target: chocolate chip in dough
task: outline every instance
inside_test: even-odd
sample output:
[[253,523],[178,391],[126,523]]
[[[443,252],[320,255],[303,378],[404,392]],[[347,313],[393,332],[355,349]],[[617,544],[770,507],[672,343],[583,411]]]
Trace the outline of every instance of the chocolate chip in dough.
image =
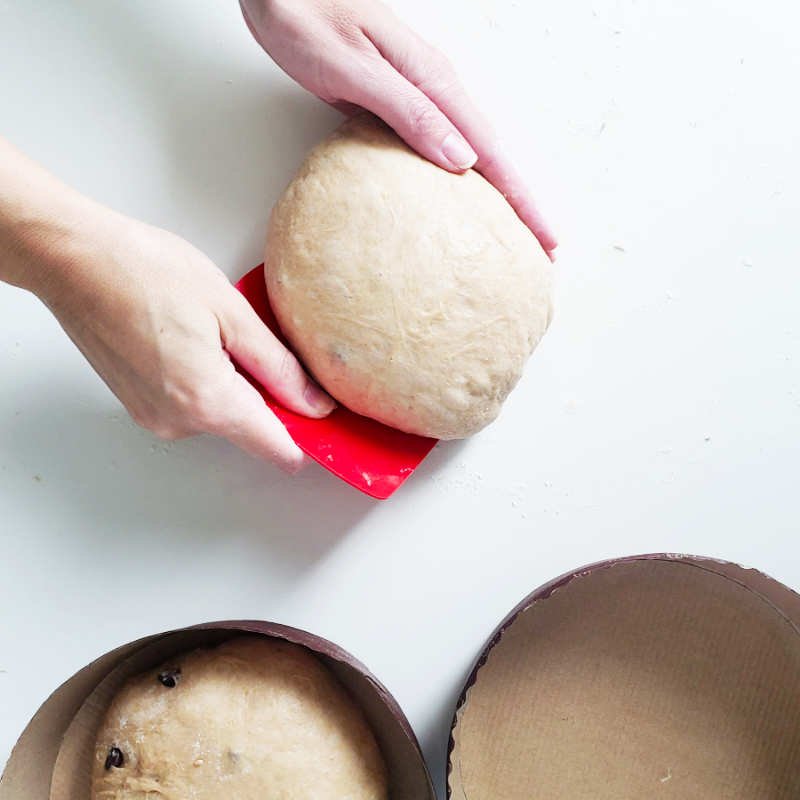
[[164,686],[168,688],[175,688],[180,678],[181,672],[180,668],[164,670],[158,674],[158,681]]
[[111,747],[106,758],[104,768],[109,771],[112,767],[119,768],[123,766],[124,762],[124,756],[121,750],[116,747]]

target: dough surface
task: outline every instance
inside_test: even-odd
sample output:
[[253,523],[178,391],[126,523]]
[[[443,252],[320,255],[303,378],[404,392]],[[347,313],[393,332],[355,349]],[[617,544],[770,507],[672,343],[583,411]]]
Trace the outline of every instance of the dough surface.
[[309,155],[271,214],[265,258],[267,289],[281,328],[306,366],[330,394],[353,411],[405,431],[445,440],[470,436],[492,421],[522,374],[524,364],[550,323],[552,266],[538,242],[498,191],[474,170],[455,176],[416,155],[384,124],[365,114],[345,123]]
[[217,648],[191,651],[128,681],[114,699],[99,730],[94,759],[92,800],[304,800],[386,800],[388,795],[386,771],[379,749],[359,708],[320,660],[303,647],[267,637],[242,637],[225,642]]

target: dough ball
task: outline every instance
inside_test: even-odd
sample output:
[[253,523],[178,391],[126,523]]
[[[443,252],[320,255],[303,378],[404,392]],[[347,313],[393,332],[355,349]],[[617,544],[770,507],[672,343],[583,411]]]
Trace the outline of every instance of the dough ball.
[[293,349],[326,390],[349,409],[404,431],[444,439],[469,437],[496,418],[505,399],[520,378],[526,360],[546,330],[551,316],[552,265],[534,236],[520,220],[501,194],[474,170],[456,176],[415,155],[385,124],[365,115],[347,122],[311,152],[271,214],[265,258],[267,288],[275,314]]
[[197,650],[180,656],[128,682],[113,701],[99,730],[94,759],[92,800],[302,800],[387,800],[387,773],[377,744],[359,708],[321,661],[303,647],[267,637],[241,637],[226,642],[214,649]]

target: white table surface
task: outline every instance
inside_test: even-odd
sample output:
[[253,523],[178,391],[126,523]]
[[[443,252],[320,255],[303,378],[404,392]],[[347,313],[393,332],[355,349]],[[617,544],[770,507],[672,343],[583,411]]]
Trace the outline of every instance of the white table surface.
[[[549,3],[503,0],[396,1],[400,14],[450,54],[474,94],[493,117],[561,234],[557,315],[499,421],[467,443],[440,445],[403,489],[386,503],[371,501],[315,466],[293,480],[213,439],[164,444],[136,427],[34,297],[0,285],[0,761],[47,693],[91,659],[125,641],[171,627],[224,618],[263,618],[298,625],[334,640],[363,660],[392,690],[410,718],[441,786],[448,725],[465,674],[491,628],[526,592],[566,570],[604,557],[652,551],[692,552],[754,565],[800,588],[800,243],[800,115],[795,97],[800,55],[794,38],[800,16],[790,2],[727,0],[561,0]],[[173,230],[206,251],[234,279],[259,261],[268,211],[306,150],[336,124],[339,116],[286,79],[250,39],[235,2],[16,2],[0,0],[0,131],[67,181],[107,204]]]

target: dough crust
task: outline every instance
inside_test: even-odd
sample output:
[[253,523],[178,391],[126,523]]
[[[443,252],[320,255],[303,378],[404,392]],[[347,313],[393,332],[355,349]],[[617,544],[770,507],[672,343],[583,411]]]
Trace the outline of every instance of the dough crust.
[[93,771],[92,800],[304,800],[387,800],[387,773],[377,744],[359,708],[321,661],[305,648],[268,637],[240,637],[214,648],[189,652],[127,682],[113,701],[98,734]]
[[551,316],[552,267],[539,243],[498,191],[474,170],[455,176],[416,155],[386,125],[365,114],[345,123],[309,155],[271,214],[265,258],[267,287],[275,314],[293,348],[328,392],[351,410],[405,431],[443,439],[456,439],[472,435],[493,420],[521,375],[526,360],[546,330]]

